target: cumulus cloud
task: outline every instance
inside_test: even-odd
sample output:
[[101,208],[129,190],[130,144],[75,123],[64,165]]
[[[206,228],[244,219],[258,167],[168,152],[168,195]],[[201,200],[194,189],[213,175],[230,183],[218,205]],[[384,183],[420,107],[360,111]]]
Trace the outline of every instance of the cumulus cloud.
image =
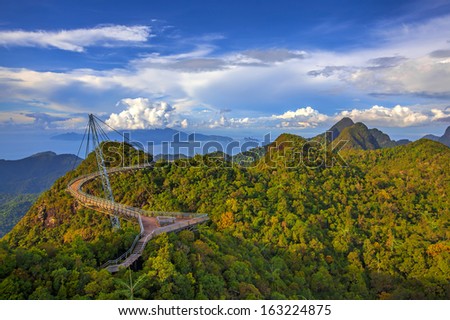
[[[281,113],[268,116],[257,116],[229,117],[234,111],[229,109],[216,109],[201,107],[186,109],[175,107],[164,101],[152,101],[146,97],[121,99],[116,105],[125,109],[121,112],[110,114],[105,123],[117,129],[126,129],[130,130],[160,128],[177,128],[189,130],[222,129],[228,128],[257,130],[288,129],[301,129],[321,127],[329,127],[344,117],[350,117],[356,122],[362,122],[372,127],[407,127],[429,125],[435,122],[450,122],[450,107],[432,107],[422,108],[403,106],[386,107],[376,105],[369,108],[346,110],[330,115],[325,114],[316,109],[309,106],[286,111]],[[32,112],[19,112],[6,111],[0,113],[0,126],[21,126],[46,129],[82,129],[86,122],[85,114],[71,114]]]
[[106,121],[106,123],[112,127],[119,129],[147,129],[154,128],[177,127],[187,127],[188,123],[188,119],[181,119],[175,108],[166,102],[161,101],[153,102],[146,98],[134,98],[136,99],[127,98],[120,101],[118,105],[127,108],[118,114],[112,113]]
[[425,114],[411,110],[409,107],[403,107],[399,105],[391,108],[376,105],[368,109],[354,109],[350,111],[342,111],[339,115],[339,117],[349,117],[355,121],[361,122],[365,122],[372,125],[376,125],[388,127],[390,126],[399,127],[405,127],[423,124],[424,123],[430,121],[430,117]]
[[89,46],[111,46],[126,43],[138,43],[147,41],[150,36],[150,27],[146,26],[135,26],[113,25],[111,26],[101,26],[89,29],[79,29],[55,31],[25,31],[21,30],[7,31],[0,31],[0,45],[9,46],[41,47],[46,48],[51,47],[69,51],[82,52]]
[[431,112],[425,110],[419,111],[415,111],[410,107],[397,105],[391,108],[382,106],[375,105],[370,108],[346,110],[330,115],[326,115],[311,107],[299,108],[293,111],[290,110],[280,114],[276,114],[269,116],[234,118],[228,118],[222,113],[218,119],[210,120],[208,128],[222,128],[226,127],[243,128],[260,128],[271,129],[275,128],[296,129],[314,128],[320,126],[330,126],[344,117],[349,117],[356,122],[363,122],[370,126],[389,127],[407,127],[423,125],[432,123],[433,121],[450,122],[450,108],[444,109],[432,108]]
[[274,114],[270,116],[246,117],[232,117],[228,118],[226,114],[222,112],[219,113],[219,117],[216,119],[212,118],[207,123],[207,128],[248,128],[261,129],[288,128],[309,128],[318,126],[321,123],[326,122],[329,118],[329,116],[323,114],[309,106],[304,108],[299,108],[294,111],[287,111],[281,114]]
[[314,117],[318,116],[322,116],[324,115],[320,115],[318,111],[309,106],[305,108],[300,108],[294,111],[290,111],[290,110],[280,115],[274,115],[273,117],[280,119],[287,119],[291,120],[292,119],[296,119],[300,117],[303,118],[314,116]]
[[112,127],[119,129],[142,129],[157,128],[176,127],[186,129],[240,128],[261,128],[270,129],[283,127],[286,128],[300,128],[315,127],[322,123],[327,121],[330,117],[321,113],[310,106],[303,108],[299,108],[294,111],[288,111],[278,115],[251,117],[228,117],[227,114],[232,113],[233,110],[227,109],[218,109],[214,111],[202,108],[198,108],[187,113],[177,109],[166,102],[160,101],[153,102],[147,98],[131,98],[123,99],[117,104],[125,109],[117,114],[113,112],[105,122]]
[[[380,36],[376,46],[338,52],[314,50],[308,52],[283,49],[251,50],[225,53],[214,46],[202,43],[190,51],[172,54],[152,53],[131,61],[126,65],[107,70],[79,69],[64,71],[36,71],[23,68],[0,68],[0,104],[21,104],[18,108],[59,112],[90,111],[105,112],[119,100],[125,97],[148,97],[121,100],[122,112],[111,115],[110,119],[116,127],[133,128],[176,126],[187,128],[232,127],[261,128],[289,127],[298,128],[310,127],[331,123],[339,117],[349,116],[374,126],[404,126],[424,124],[446,119],[448,112],[432,112],[430,105],[441,99],[450,98],[450,64],[446,30],[450,29],[450,16],[438,21],[430,20],[422,25],[410,26],[407,35],[398,30]],[[18,34],[5,36],[9,31],[0,32],[0,45],[28,45],[59,48],[64,50],[81,51],[90,45],[108,45],[146,41],[151,36],[149,27],[111,26],[55,32],[24,32],[28,37]],[[418,97],[429,107],[425,110],[405,106],[391,107],[364,107],[336,114],[327,104],[340,107],[358,100],[365,104],[377,97],[387,98],[384,103],[390,106]],[[293,109],[273,114],[286,100],[290,104],[317,101],[319,111],[311,107]],[[43,106],[31,105],[34,99],[44,102]],[[152,102],[160,99],[166,100],[167,104]],[[227,108],[233,110],[224,114],[219,111]]]
[[309,106],[305,108],[299,108],[294,111],[288,111],[280,115],[272,115],[272,119],[282,119],[281,123],[276,126],[284,127],[297,127],[302,128],[315,127],[329,119],[329,116],[322,114],[317,110],[313,109],[313,108]]
[[208,127],[211,128],[218,128],[229,127],[232,125],[233,121],[230,121],[225,115],[221,115],[219,119],[209,121]]
[[443,110],[434,108],[432,110],[431,108],[432,115],[433,113],[432,119],[433,121],[446,122],[450,122],[450,107],[448,107]]

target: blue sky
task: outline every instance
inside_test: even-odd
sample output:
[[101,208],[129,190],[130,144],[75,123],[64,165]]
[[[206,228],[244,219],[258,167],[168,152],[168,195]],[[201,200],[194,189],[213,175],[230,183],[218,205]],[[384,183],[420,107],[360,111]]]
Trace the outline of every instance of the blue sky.
[[427,1],[322,1],[158,1],[38,1],[2,0],[0,4],[0,132],[33,132],[50,134],[81,129],[87,123],[85,113],[94,112],[118,129],[133,129],[170,127],[187,131],[211,132],[236,136],[288,131],[307,136],[322,131],[344,116],[349,116],[372,127],[379,127],[396,137],[416,138],[426,133],[442,134],[450,119],[450,1],[431,0]]

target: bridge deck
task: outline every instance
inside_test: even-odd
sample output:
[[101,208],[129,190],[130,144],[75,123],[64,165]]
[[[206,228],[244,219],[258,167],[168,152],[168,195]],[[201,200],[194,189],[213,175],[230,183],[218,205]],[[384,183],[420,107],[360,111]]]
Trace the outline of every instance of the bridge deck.
[[[201,214],[178,212],[147,211],[93,196],[82,191],[82,186],[100,175],[97,173],[91,174],[79,177],[71,181],[68,185],[68,190],[74,198],[78,200],[82,205],[103,213],[117,215],[127,219],[137,219],[140,226],[140,233],[136,238],[129,250],[117,259],[109,261],[102,266],[111,272],[117,272],[120,267],[128,267],[133,263],[141,256],[146,244],[154,237],[165,232],[175,232],[204,222],[210,220],[206,214]],[[162,227],[158,227],[156,216],[171,216],[175,218],[175,223]],[[136,167],[118,168],[109,169],[108,174],[144,168],[141,165]]]

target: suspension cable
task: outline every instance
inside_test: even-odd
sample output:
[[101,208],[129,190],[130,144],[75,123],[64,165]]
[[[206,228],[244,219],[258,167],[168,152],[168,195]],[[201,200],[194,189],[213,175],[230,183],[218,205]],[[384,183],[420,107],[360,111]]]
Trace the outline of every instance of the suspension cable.
[[80,152],[86,136],[86,134],[88,130],[88,126],[86,126],[85,129],[84,133],[80,146],[79,146],[77,154],[75,159],[74,160],[72,167],[72,172],[75,168],[75,166],[77,162],[77,160],[79,157]]

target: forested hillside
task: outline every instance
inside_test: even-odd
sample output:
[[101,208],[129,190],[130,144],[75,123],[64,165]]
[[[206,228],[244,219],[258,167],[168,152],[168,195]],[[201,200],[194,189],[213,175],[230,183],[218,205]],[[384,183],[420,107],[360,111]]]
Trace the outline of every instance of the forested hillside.
[[2,237],[15,226],[18,221],[23,217],[30,208],[34,202],[38,198],[38,194],[21,194],[17,195],[13,194],[6,194],[0,193],[0,238]]
[[[75,176],[95,170],[93,154],[73,172],[58,180],[50,190],[42,195],[25,217],[0,244],[0,299],[25,299],[110,299],[130,298],[130,273],[135,285],[132,298],[157,299],[389,299],[450,299],[450,148],[429,140],[422,140],[403,146],[377,150],[347,150],[342,153],[343,162],[327,168],[321,160],[328,155],[315,151],[316,161],[308,159],[309,167],[296,160],[295,155],[311,155],[302,138],[283,134],[273,146],[276,153],[261,158],[254,166],[239,167],[217,156],[199,156],[170,163],[160,162],[153,168],[114,175],[111,180],[116,201],[145,209],[200,212],[210,214],[211,222],[194,232],[188,231],[160,236],[148,244],[142,258],[133,270],[124,270],[114,275],[97,267],[127,249],[137,230],[133,224],[124,222],[124,228],[117,232],[111,231],[108,217],[81,207],[64,191],[68,181]],[[140,153],[127,148],[129,158],[136,164]],[[94,183],[87,187],[90,192],[101,195],[99,187]]]
[[407,139],[404,139],[396,141],[393,140],[385,133],[376,128],[369,129],[366,125],[360,122],[354,123],[349,117],[344,117],[329,129],[327,130],[328,134],[324,133],[312,138],[312,140],[322,142],[325,138],[330,142],[335,140],[339,141],[343,140],[348,141],[344,147],[346,149],[355,149],[370,150],[393,147],[403,145],[412,142]]
[[0,179],[2,182],[0,185],[0,238],[10,231],[29,209],[41,192],[50,188],[56,179],[62,176],[76,165],[82,160],[74,155],[64,154],[58,155],[53,152],[42,152],[20,160],[0,160]]

